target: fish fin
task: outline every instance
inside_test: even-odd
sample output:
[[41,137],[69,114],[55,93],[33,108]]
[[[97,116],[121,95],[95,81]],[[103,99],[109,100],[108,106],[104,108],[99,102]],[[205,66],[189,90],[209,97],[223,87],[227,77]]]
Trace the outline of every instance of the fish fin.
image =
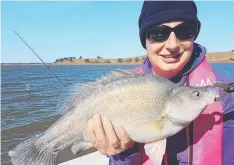
[[128,69],[128,70],[121,69],[117,69],[109,73],[107,73],[103,76],[99,78],[95,81],[86,83],[76,83],[64,89],[64,91],[62,91],[62,94],[59,99],[57,105],[57,111],[58,113],[63,115],[67,112],[73,110],[75,106],[77,106],[78,103],[86,98],[91,95],[95,95],[95,92],[100,91],[102,91],[102,88],[106,87],[105,85],[111,82],[116,81],[126,76],[127,77],[131,76],[133,77],[143,73],[137,73],[133,70]]
[[56,165],[57,163],[57,158],[58,154],[57,152],[53,152],[46,149],[42,149],[42,146],[36,145],[36,143],[35,143],[38,138],[32,138],[30,139],[25,141],[19,144],[14,150],[10,151],[9,152],[9,156],[11,157],[11,161],[13,165]]
[[62,92],[60,93],[62,93],[59,98],[57,103],[56,110],[57,108],[57,113],[58,113],[62,115],[63,115],[67,112],[73,109],[75,104],[74,104],[76,100],[76,94],[82,86],[86,85],[85,84],[81,82],[82,83],[75,83],[68,87],[64,88]]
[[105,75],[98,79],[97,79],[95,83],[108,84],[106,83],[112,82],[119,79],[123,77],[127,77],[131,76],[134,77],[134,76],[142,74],[143,73],[138,73],[131,69],[116,69],[116,70],[109,72],[111,73],[106,73]]
[[71,86],[68,87],[63,90],[61,95],[59,98],[57,105],[57,113],[63,115],[67,112],[73,110],[76,105],[85,98],[92,94],[96,91],[102,90],[102,87],[109,83],[117,80],[125,76],[133,76],[138,75],[141,73],[137,73],[133,70],[129,70],[117,69],[109,73],[107,73],[103,76],[99,78],[95,81],[86,83],[82,82],[80,83],[76,83]]
[[142,74],[142,73],[135,72],[134,70],[130,69],[117,69],[111,72],[113,73],[111,74],[115,75],[116,74],[120,76],[129,75],[133,75],[131,76]]
[[87,142],[77,142],[72,145],[71,149],[73,153],[73,154],[77,154],[82,151],[86,150],[92,147],[93,145],[91,143]]
[[160,165],[162,163],[164,152],[165,154],[166,146],[166,139],[164,139],[162,140],[149,143],[146,143],[145,146],[144,145],[146,155],[148,155],[155,163],[156,164]]
[[162,131],[164,124],[163,126],[164,122],[163,120],[154,120],[156,121],[151,121],[147,123],[149,125],[153,132],[157,132],[157,133],[161,131]]

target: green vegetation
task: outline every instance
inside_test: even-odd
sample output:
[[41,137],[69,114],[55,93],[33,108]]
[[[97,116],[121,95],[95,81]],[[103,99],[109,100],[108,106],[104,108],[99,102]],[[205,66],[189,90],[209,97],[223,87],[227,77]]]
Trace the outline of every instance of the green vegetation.
[[85,59],[85,62],[88,63],[91,61],[89,59]]
[[140,60],[137,56],[135,59],[135,62],[139,62]]
[[[65,58],[56,59],[54,63],[56,63],[66,61],[70,61],[71,62],[77,58],[73,57],[63,57]],[[82,58],[82,57],[81,56],[81,58]]]

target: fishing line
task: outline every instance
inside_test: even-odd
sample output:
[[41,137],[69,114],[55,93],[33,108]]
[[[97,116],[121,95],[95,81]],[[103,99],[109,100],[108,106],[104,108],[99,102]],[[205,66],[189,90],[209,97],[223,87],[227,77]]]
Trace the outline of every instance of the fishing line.
[[66,87],[66,86],[60,78],[59,80],[59,78],[50,68],[40,57],[27,43],[15,30],[14,32],[25,44],[40,60],[41,62],[42,60],[42,62],[51,72],[62,84]]

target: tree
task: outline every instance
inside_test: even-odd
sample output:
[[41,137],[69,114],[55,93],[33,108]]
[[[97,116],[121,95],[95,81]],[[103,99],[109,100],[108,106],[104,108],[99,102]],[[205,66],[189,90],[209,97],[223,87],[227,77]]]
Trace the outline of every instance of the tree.
[[139,62],[140,60],[137,56],[135,59],[135,62]]
[[59,59],[57,59],[53,62],[55,63],[59,62]]
[[131,63],[132,62],[132,58],[128,58],[127,60],[126,58],[126,62]]
[[72,62],[74,60],[72,59],[74,58],[70,57],[69,56],[68,61]]
[[104,59],[102,57],[98,56],[97,55],[97,59]]
[[116,60],[120,63],[124,62],[124,60],[119,58],[119,59]]

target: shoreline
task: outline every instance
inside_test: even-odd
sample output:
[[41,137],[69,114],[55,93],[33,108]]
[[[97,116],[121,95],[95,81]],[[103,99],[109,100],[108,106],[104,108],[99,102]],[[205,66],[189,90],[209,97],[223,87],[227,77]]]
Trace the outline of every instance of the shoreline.
[[[79,65],[83,66],[86,65],[88,66],[91,65],[89,66],[94,65],[101,65],[99,66],[104,65],[139,65],[142,63],[61,63],[57,64],[53,63],[46,63],[47,65],[52,66],[64,66]],[[42,63],[35,64],[33,63],[1,63],[2,66],[7,65],[30,65],[34,66],[32,65],[36,66],[45,65]],[[234,61],[207,61],[210,63],[225,64],[233,64],[234,62]]]
[[50,65],[139,65],[142,63],[86,63],[72,62],[67,62],[63,63],[55,63]]
[[[57,66],[62,65],[140,65],[146,57],[147,56],[134,56],[136,57],[117,58],[98,58],[100,59],[93,58],[89,58],[75,59],[67,60],[67,58],[64,58],[56,60],[56,64],[55,62],[47,62],[46,65],[59,65]],[[231,52],[224,52],[208,53],[207,52],[206,57],[209,63],[234,63],[234,53],[233,51]],[[34,62],[30,63],[1,63],[1,65],[45,65],[42,63],[37,62]]]

